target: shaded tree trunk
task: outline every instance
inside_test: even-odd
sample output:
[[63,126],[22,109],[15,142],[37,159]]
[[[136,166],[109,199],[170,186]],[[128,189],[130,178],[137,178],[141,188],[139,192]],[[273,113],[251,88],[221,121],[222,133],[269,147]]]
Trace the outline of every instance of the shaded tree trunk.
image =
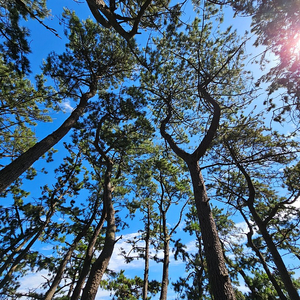
[[170,251],[169,247],[170,241],[169,237],[168,236],[164,242],[164,246],[163,250],[164,254],[163,265],[162,286],[161,289],[160,300],[167,300],[167,295],[169,280],[169,273]]
[[93,264],[81,298],[83,300],[94,300],[98,291],[99,285],[106,270],[113,252],[115,243],[116,224],[115,223],[115,211],[113,206],[112,197],[113,188],[111,182],[112,170],[113,166],[113,162],[103,150],[99,145],[99,140],[100,130],[102,125],[102,121],[100,121],[97,129],[95,138],[94,145],[96,149],[105,161],[106,171],[104,177],[103,209],[103,216],[106,216],[107,225],[104,245],[100,255]]
[[217,102],[202,88],[198,86],[199,97],[200,96],[205,99],[208,104],[213,107],[213,115],[210,126],[204,137],[195,151],[191,155],[177,146],[171,135],[166,132],[166,124],[171,120],[172,112],[171,99],[168,99],[167,104],[168,109],[166,118],[162,121],[160,130],[162,135],[175,153],[185,161],[189,169],[192,181],[194,194],[194,198],[198,216],[207,263],[209,279],[214,300],[235,300],[235,295],[225,263],[221,244],[218,235],[217,230],[210,206],[209,201],[200,167],[198,162],[201,157],[203,157],[206,151],[209,147],[217,131],[219,125],[220,115],[220,108]]
[[106,210],[105,205],[103,208],[101,217],[99,222],[93,234],[88,246],[84,260],[84,262],[77,282],[74,290],[72,294],[71,300],[78,300],[80,297],[81,292],[86,278],[89,272],[93,255],[94,251],[94,247],[96,243],[98,237],[101,231],[105,221],[106,215]]
[[235,299],[235,296],[226,266],[222,248],[218,235],[217,230],[210,206],[208,197],[207,195],[203,177],[198,162],[192,162],[188,164],[191,175],[198,218],[199,220],[204,248],[208,271],[209,281],[211,285],[212,292],[215,300],[220,300]]
[[143,300],[147,300],[149,279],[148,280],[149,274],[149,257],[150,239],[150,206],[148,203],[147,208],[147,223],[146,227],[145,246],[145,256],[144,275],[143,290],[142,294],[142,298]]
[[[85,236],[91,224],[94,220],[96,215],[99,203],[97,201],[94,206],[93,213],[87,224],[85,224],[85,225],[81,231],[76,237],[69,249],[65,255],[59,267],[56,275],[49,289],[46,293],[44,299],[45,300],[51,300],[53,297],[58,286],[60,282],[67,264],[80,240]],[[70,294],[70,289],[69,292]]]

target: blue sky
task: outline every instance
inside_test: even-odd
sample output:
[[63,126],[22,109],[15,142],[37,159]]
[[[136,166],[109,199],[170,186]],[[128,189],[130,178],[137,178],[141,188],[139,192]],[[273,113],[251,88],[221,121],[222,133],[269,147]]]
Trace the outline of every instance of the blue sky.
[[[61,38],[59,38],[43,27],[34,20],[29,21],[32,37],[31,43],[32,51],[31,58],[33,75],[40,72],[40,67],[44,58],[48,55],[51,50],[61,54],[65,49],[65,44],[67,41],[63,33],[64,27],[59,24],[62,11],[64,6],[72,10],[74,9],[80,18],[85,19],[92,16],[87,5],[84,1],[77,3],[71,0],[53,0],[48,2],[48,6],[52,11],[52,17],[44,23],[56,29]],[[126,239],[138,234],[136,231],[137,226],[133,226],[124,232],[123,237],[115,246],[115,251],[110,264],[109,268],[118,271],[125,268],[127,276],[134,276],[136,275],[143,276],[143,261],[139,260],[129,264],[125,264],[123,258],[118,255],[118,251],[121,247],[129,250],[129,246]],[[54,112],[51,116],[54,122],[44,125],[40,125],[36,127],[36,134],[39,139],[43,138],[59,126],[68,116],[75,104],[67,100],[61,104],[65,113],[61,113]],[[38,186],[46,183],[50,184],[54,182],[53,174],[51,172],[47,175],[43,174],[38,176],[33,182],[29,182],[28,185],[32,192],[28,200],[39,197],[40,193]],[[45,280],[43,276],[48,276],[43,272],[39,273],[34,273],[30,274],[22,280],[21,290],[36,287]],[[182,276],[185,272],[184,267],[184,263],[174,260],[172,254],[170,266],[170,283],[176,280],[177,276]],[[179,227],[177,237],[183,239],[191,253],[196,252],[194,241],[194,237],[190,237],[187,233],[183,232],[182,227]],[[64,149],[61,142],[54,148],[59,150],[54,157],[54,163],[45,167],[53,170],[59,165]],[[243,18],[238,18],[233,23],[238,29],[241,35],[245,30],[249,28],[250,20]],[[152,262],[150,268],[150,272],[153,279],[161,280],[162,264],[157,264]],[[111,299],[109,292],[98,291],[97,300],[101,300]],[[53,249],[45,245],[41,245],[39,250],[46,255],[51,255]],[[245,224],[241,220],[237,219],[238,225],[242,231],[246,230]],[[249,69],[253,70],[258,73],[258,67],[251,65],[249,60]],[[44,166],[44,160],[41,160],[36,164],[37,168]],[[253,54],[257,54],[262,50],[251,48]],[[175,217],[169,225],[170,227],[177,222]],[[175,299],[175,295],[172,295],[170,290],[169,299]],[[241,242],[246,240],[244,235],[236,238],[241,238]],[[140,37],[139,42],[143,43],[144,39]],[[241,281],[241,290],[245,289]],[[190,12],[186,11],[187,19]],[[247,47],[251,47],[251,43],[249,43]]]

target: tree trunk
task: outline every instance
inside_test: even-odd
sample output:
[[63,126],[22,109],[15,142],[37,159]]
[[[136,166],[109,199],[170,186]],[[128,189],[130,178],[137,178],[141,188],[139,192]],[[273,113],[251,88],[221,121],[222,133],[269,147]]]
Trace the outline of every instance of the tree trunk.
[[44,298],[44,300],[50,300],[52,299],[57,288],[60,282],[64,272],[65,268],[73,253],[77,245],[82,238],[84,236],[85,236],[95,216],[95,213],[94,213],[87,224],[86,224],[82,230],[77,236],[70,247],[63,259],[59,267],[55,277],[51,285]]
[[300,298],[296,288],[293,283],[290,275],[287,269],[275,244],[274,243],[272,238],[268,231],[267,226],[267,222],[263,221],[257,212],[255,208],[255,202],[256,192],[251,178],[242,164],[239,162],[233,149],[227,144],[229,150],[231,155],[237,166],[245,178],[248,186],[249,192],[249,196],[247,201],[244,201],[251,213],[254,220],[260,231],[263,238],[264,239],[271,254],[274,262],[277,268],[277,270],[283,282],[287,292],[291,300],[299,300]]
[[79,118],[84,112],[86,106],[89,99],[93,97],[96,93],[96,89],[90,89],[92,90],[82,95],[80,102],[76,108],[61,126],[55,131],[29,149],[8,165],[0,171],[0,192],[2,192],[22,174],[36,161],[48,151],[63,138],[76,123]]
[[169,269],[170,253],[169,255],[170,250],[169,247],[170,241],[169,237],[166,237],[164,243],[164,250],[163,248],[164,253],[163,266],[162,285],[161,289],[160,300],[167,300],[167,293],[169,281]]
[[211,210],[204,182],[198,161],[191,161],[188,165],[191,175],[198,218],[199,220],[203,243],[207,265],[210,285],[214,300],[231,300],[235,299],[234,291],[229,277],[224,258],[221,244],[218,235],[216,227]]
[[107,225],[105,241],[104,246],[100,255],[94,263],[92,267],[85,287],[81,299],[84,300],[94,300],[96,296],[100,283],[108,265],[114,248],[115,242],[116,225],[115,224],[115,212],[113,207],[112,198],[112,194],[111,175],[113,162],[106,157],[107,169],[105,175],[104,190],[104,194],[103,196],[107,214],[106,221],[107,219]]
[[71,300],[78,300],[80,297],[81,291],[84,284],[84,282],[89,272],[92,259],[94,251],[94,247],[96,243],[98,237],[103,226],[106,216],[106,209],[104,205],[101,218],[95,230],[87,248],[85,257],[83,265],[77,282],[74,290],[72,294]]
[[34,236],[37,231],[36,230],[27,236],[19,246],[15,247],[11,246],[2,254],[0,254],[0,257],[4,257],[7,255],[4,255],[10,251],[12,251],[11,254],[10,253],[4,262],[3,260],[3,264],[0,269],[0,277],[4,271],[8,269],[9,265],[13,262],[14,262],[14,258],[16,254],[20,252],[24,245]]
[[29,253],[30,249],[32,246],[40,236],[49,223],[54,213],[54,210],[47,215],[47,218],[43,225],[43,226],[40,227],[38,231],[25,248],[20,253],[14,260],[12,265],[5,276],[0,283],[0,291],[4,286],[4,285],[10,281],[12,277],[13,272],[14,272],[18,265],[25,256]]
[[213,107],[213,116],[208,130],[195,151],[191,154],[178,147],[171,135],[166,132],[166,124],[170,121],[172,114],[172,106],[170,100],[167,103],[167,117],[162,121],[160,129],[161,134],[175,153],[184,160],[188,166],[191,176],[193,186],[194,196],[201,232],[208,269],[209,280],[214,300],[235,300],[235,296],[225,263],[222,249],[215,224],[209,204],[204,181],[198,161],[204,156],[212,141],[217,131],[219,125],[220,115],[220,105],[199,85],[198,87],[199,97],[204,98],[208,104]]
[[267,229],[266,226],[257,213],[254,207],[250,204],[249,206],[249,210],[250,210],[254,220],[260,231],[263,237],[272,256],[274,262],[277,268],[277,270],[284,284],[286,290],[291,300],[299,300],[300,298],[296,288],[295,287],[293,283],[290,275],[282,259],[282,258]]
[[150,206],[148,203],[147,208],[147,223],[146,227],[145,248],[145,259],[144,276],[143,289],[142,298],[143,300],[147,300],[148,289],[148,285],[149,267],[149,257],[150,231]]

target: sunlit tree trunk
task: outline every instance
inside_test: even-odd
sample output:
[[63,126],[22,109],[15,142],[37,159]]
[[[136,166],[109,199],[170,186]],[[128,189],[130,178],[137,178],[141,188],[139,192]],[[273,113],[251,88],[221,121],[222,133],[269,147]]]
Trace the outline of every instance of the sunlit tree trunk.
[[82,95],[80,102],[76,108],[61,126],[55,131],[29,149],[16,159],[0,171],[0,192],[2,192],[11,184],[22,174],[36,161],[48,151],[62,139],[70,130],[76,123],[79,118],[84,112],[86,106],[89,99],[93,97],[96,93],[96,90],[93,86],[90,91]]

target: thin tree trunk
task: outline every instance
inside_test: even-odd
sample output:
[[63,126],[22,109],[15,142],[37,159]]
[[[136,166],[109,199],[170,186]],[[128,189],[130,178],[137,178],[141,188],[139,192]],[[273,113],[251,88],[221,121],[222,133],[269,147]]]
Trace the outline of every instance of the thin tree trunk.
[[94,212],[88,223],[86,224],[82,230],[76,237],[69,249],[65,255],[59,267],[55,277],[50,287],[46,293],[44,300],[50,300],[52,299],[59,284],[63,275],[65,268],[73,253],[80,240],[85,236],[91,224],[95,217],[95,209]]
[[[168,202],[164,199],[165,189],[163,182],[162,175],[161,176],[161,181],[160,181],[162,192],[160,203],[159,208],[160,206],[160,212],[162,221],[162,225],[163,245],[164,243],[163,251],[164,255],[163,260],[163,266],[162,283],[160,296],[160,300],[167,300],[167,295],[169,280],[169,270],[170,252],[169,254],[170,248],[169,250],[170,237],[167,226],[166,214],[169,208],[171,203],[171,199],[170,198]],[[163,208],[164,202],[167,202],[166,205],[165,209]]]
[[164,242],[164,246],[163,253],[164,251],[163,266],[162,285],[161,289],[160,300],[167,300],[167,295],[169,280],[169,271],[170,253],[169,255],[170,250],[169,247],[170,241],[169,237],[166,237]]
[[80,297],[81,292],[86,278],[89,272],[92,259],[94,251],[94,247],[96,243],[98,237],[104,224],[106,216],[106,209],[104,204],[102,215],[98,224],[89,243],[86,253],[83,265],[77,282],[74,290],[72,294],[71,300],[78,300]]
[[275,264],[286,289],[287,293],[288,293],[291,300],[299,300],[300,298],[296,288],[295,287],[293,283],[290,275],[283,261],[281,256],[268,231],[265,224],[264,223],[258,215],[254,207],[250,206],[249,208],[254,219],[254,220],[258,227],[263,237],[272,256],[273,260]]
[[54,213],[54,211],[48,215],[46,220],[42,227],[41,227],[35,235],[24,249],[20,253],[14,260],[12,265],[7,273],[0,283],[0,291],[4,286],[5,284],[9,282],[12,277],[13,272],[14,272],[18,265],[25,256],[29,253],[30,249],[35,242],[40,236],[42,232],[46,227],[49,223],[51,218]]
[[252,232],[250,232],[247,234],[248,242],[249,246],[251,247],[258,257],[268,277],[272,283],[278,295],[281,300],[287,300],[276,280],[272,274],[264,258],[258,248],[253,244],[252,237]]
[[[0,269],[0,274],[1,276],[3,272],[8,269],[9,265],[14,261],[14,256],[19,252],[20,252],[24,245],[33,237],[36,232],[36,230],[29,235],[27,237],[19,246],[15,248],[11,247],[8,248],[7,252],[10,250],[12,250],[12,252],[3,263],[3,264]],[[3,258],[4,256],[4,254],[0,254],[2,255]]]
[[290,275],[275,244],[274,243],[272,238],[267,229],[267,222],[263,221],[257,212],[254,206],[255,194],[255,188],[249,175],[244,167],[238,161],[233,149],[227,144],[227,146],[231,154],[231,155],[237,166],[244,176],[246,180],[248,187],[249,191],[249,195],[248,199],[245,203],[249,209],[252,215],[254,220],[260,231],[262,236],[263,237],[272,256],[274,262],[277,268],[279,274],[285,286],[287,292],[292,300],[299,300],[300,298],[296,288],[293,283]]
[[48,225],[50,223],[51,219],[55,212],[55,209],[57,204],[63,196],[69,192],[69,188],[66,189],[62,194],[57,197],[56,196],[57,192],[61,190],[61,189],[68,181],[73,175],[76,168],[76,162],[74,166],[70,171],[70,172],[66,177],[64,181],[55,189],[53,191],[51,196],[48,200],[51,204],[51,206],[48,211],[46,215],[46,219],[42,224],[36,231],[36,234],[32,236],[31,240],[25,248],[25,249],[20,252],[16,259],[14,259],[13,263],[10,269],[7,273],[6,275],[0,283],[0,289],[2,289],[5,284],[11,279],[12,275],[16,268],[23,258],[27,255],[30,250],[32,246],[40,236],[44,230]]
[[84,112],[86,106],[89,99],[93,97],[96,93],[96,88],[92,88],[89,92],[83,94],[79,103],[77,107],[60,127],[52,133],[29,149],[8,165],[0,171],[0,192],[2,192],[11,184],[22,174],[36,161],[48,151],[64,137],[76,123],[79,118]]
[[145,247],[145,258],[144,275],[143,290],[142,294],[142,298],[143,300],[147,300],[148,290],[148,286],[149,266],[149,256],[150,238],[150,204],[148,204],[147,207],[147,223],[146,228]]

